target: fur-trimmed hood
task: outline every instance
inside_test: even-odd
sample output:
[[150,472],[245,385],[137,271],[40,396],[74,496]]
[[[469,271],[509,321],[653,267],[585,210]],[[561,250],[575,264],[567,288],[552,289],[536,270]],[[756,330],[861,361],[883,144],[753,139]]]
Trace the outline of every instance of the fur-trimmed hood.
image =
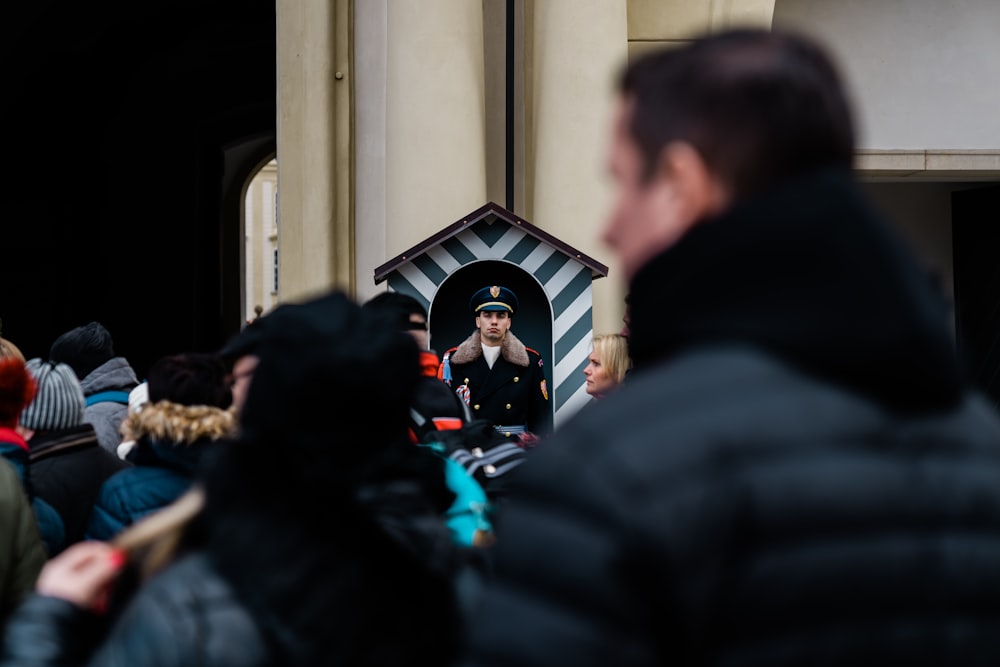
[[[506,361],[519,366],[528,367],[530,362],[526,347],[512,332],[508,330],[501,345],[501,354]],[[457,364],[466,364],[474,361],[483,355],[480,331],[475,331],[470,337],[460,344],[450,358],[451,362]]]
[[145,405],[139,412],[132,412],[122,424],[121,431],[125,441],[134,440],[146,437],[160,441],[186,445],[193,444],[201,440],[218,440],[235,435],[237,424],[235,410],[208,406],[187,406],[165,401],[161,401],[154,404]]

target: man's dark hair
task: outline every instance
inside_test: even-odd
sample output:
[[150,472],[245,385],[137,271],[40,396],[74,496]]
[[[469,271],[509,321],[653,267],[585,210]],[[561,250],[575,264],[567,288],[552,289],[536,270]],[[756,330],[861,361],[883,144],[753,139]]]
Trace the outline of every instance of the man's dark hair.
[[49,360],[59,363],[67,363],[81,381],[93,370],[115,357],[112,337],[108,330],[98,322],[94,321],[85,325],[77,327],[61,335],[52,343],[49,353]]
[[619,82],[619,91],[630,106],[629,132],[643,154],[646,179],[652,178],[664,148],[672,141],[684,141],[695,148],[715,177],[728,189],[733,199],[739,199],[805,171],[827,166],[852,167],[854,134],[849,104],[831,58],[814,42],[794,34],[745,29],[704,37],[684,47],[649,54],[628,65]]
[[378,294],[364,303],[363,308],[367,311],[378,312],[389,318],[399,330],[407,331],[410,327],[410,316],[415,314],[427,319],[427,312],[423,305],[414,297],[398,292],[389,291]]

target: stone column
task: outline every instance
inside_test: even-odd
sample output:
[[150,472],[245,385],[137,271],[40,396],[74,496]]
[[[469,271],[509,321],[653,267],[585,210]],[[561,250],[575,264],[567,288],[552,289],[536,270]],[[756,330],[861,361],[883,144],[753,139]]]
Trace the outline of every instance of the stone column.
[[387,5],[385,177],[386,259],[402,251],[486,202],[486,191],[482,4],[481,0],[394,0]]
[[613,109],[615,76],[626,63],[628,43],[626,4],[603,0],[536,0],[533,4],[531,72],[532,89],[530,93],[533,151],[529,150],[531,187],[530,221],[609,266],[609,277],[594,282],[594,331],[599,333],[618,331],[622,325],[624,288],[614,259],[598,239],[610,204],[610,187],[605,172],[611,113]]
[[279,288],[280,301],[295,301],[332,287],[354,289],[352,210],[351,71],[350,66],[351,0],[276,0],[278,117],[277,122]]

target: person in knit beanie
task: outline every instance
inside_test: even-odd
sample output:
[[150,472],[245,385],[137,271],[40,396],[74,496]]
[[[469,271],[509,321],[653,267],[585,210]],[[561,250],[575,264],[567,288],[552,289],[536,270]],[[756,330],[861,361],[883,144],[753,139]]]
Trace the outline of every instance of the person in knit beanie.
[[225,366],[219,356],[203,353],[188,353],[163,357],[150,367],[147,377],[148,402],[140,410],[130,413],[121,428],[124,441],[136,441],[126,459],[132,466],[113,475],[103,484],[89,519],[86,533],[87,539],[108,540],[139,519],[166,506],[181,496],[190,486],[203,458],[214,445],[235,435],[236,421]]
[[85,401],[80,385],[73,371],[68,365],[51,362],[44,362],[39,358],[29,360],[25,366],[34,379],[37,389],[34,399],[25,407],[20,416],[20,423],[24,428],[39,431],[60,430],[79,425],[83,420]]
[[30,449],[29,466],[34,493],[53,507],[63,521],[66,546],[83,539],[90,512],[103,482],[112,475],[129,465],[100,447],[94,427],[84,421],[85,400],[81,386],[73,370],[68,365],[34,358],[25,365],[37,385],[37,394],[21,414],[21,427]]
[[64,363],[70,366],[80,382],[86,401],[84,421],[94,425],[101,446],[114,454],[121,441],[120,427],[127,414],[128,394],[139,382],[135,372],[124,357],[116,355],[111,334],[105,326],[98,322],[94,321],[64,333],[53,342],[49,351],[49,359],[57,363]]

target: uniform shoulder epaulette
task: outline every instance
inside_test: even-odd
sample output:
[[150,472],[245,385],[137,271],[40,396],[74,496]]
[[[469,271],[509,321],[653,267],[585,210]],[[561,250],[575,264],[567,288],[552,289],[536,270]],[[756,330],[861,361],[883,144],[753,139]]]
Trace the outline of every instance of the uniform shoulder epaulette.
[[530,347],[525,346],[525,349],[529,352],[534,354],[540,357],[541,355],[538,351]]

